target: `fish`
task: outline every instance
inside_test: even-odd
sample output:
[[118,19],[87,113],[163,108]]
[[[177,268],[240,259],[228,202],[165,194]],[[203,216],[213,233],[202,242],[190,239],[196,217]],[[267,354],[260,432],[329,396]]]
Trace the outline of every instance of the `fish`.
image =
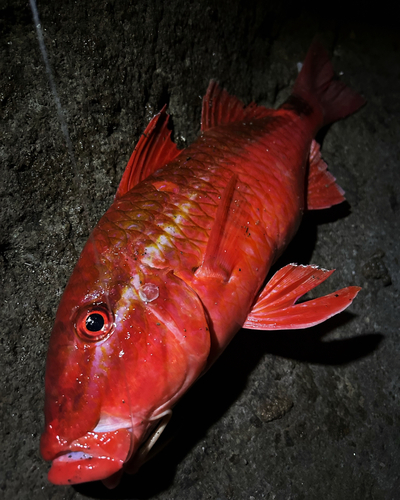
[[45,427],[40,444],[41,456],[52,464],[47,477],[54,484],[72,484],[100,480],[109,488],[116,487],[124,471],[134,473],[146,459],[152,446],[170,419],[173,407],[198,378],[210,368],[241,328],[261,330],[300,329],[317,325],[348,307],[361,288],[349,286],[322,297],[298,303],[299,298],[328,278],[333,271],[310,265],[289,264],[280,269],[266,282],[270,271],[295,234],[305,211],[328,208],[344,201],[344,193],[328,170],[315,137],[321,127],[354,113],[365,103],[365,99],[336,78],[327,51],[316,39],[310,46],[289,98],[276,110],[251,103],[246,106],[212,80],[203,99],[200,136],[189,146],[181,151],[171,139],[170,119],[165,106],[149,123],[130,158],[111,206],[91,233],[61,298],[48,348],[45,379]]

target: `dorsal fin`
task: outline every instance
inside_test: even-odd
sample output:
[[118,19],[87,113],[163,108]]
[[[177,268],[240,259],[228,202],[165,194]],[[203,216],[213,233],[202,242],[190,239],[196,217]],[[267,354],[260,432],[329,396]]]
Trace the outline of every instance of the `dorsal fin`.
[[206,93],[203,99],[201,125],[201,130],[205,131],[215,126],[244,120],[261,118],[269,115],[272,111],[262,106],[258,106],[253,102],[246,106],[236,97],[230,95],[226,90],[221,88],[216,81],[211,80]]
[[165,112],[166,104],[159,113],[153,117],[140,138],[131,156],[121,180],[116,194],[114,199],[120,198],[141,181],[161,167],[173,160],[180,152],[176,145],[171,139],[171,131],[168,127],[170,116]]
[[300,297],[320,284],[332,274],[334,270],[327,270],[310,265],[306,266],[290,264],[277,271],[267,284],[252,309],[243,326],[245,328],[263,330],[296,329],[307,328],[319,324],[347,308],[360,290],[360,287],[350,286],[342,289],[328,295],[301,303],[295,304]]
[[321,157],[320,148],[319,144],[314,139],[311,144],[309,159],[309,168],[307,194],[307,209],[310,210],[322,209],[327,208],[345,201],[344,192],[342,188],[336,184],[336,180],[334,176],[327,171],[327,165]]
[[237,174],[233,174],[222,194],[213,225],[211,229],[202,265],[195,272],[196,277],[208,277],[218,278],[225,282],[228,281],[236,264],[235,256],[237,255],[237,239],[240,229],[240,221],[243,210],[238,201],[233,208],[232,204],[238,179]]

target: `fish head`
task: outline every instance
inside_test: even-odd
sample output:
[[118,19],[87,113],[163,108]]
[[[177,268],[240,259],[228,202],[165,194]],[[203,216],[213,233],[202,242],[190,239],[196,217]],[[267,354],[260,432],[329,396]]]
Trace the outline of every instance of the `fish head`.
[[[108,478],[119,473],[134,460],[139,448],[153,427],[198,377],[206,365],[210,347],[210,337],[203,307],[196,293],[169,269],[155,269],[136,262],[121,251],[109,253],[96,248],[95,238],[91,238],[85,247],[61,299],[51,336],[46,365],[45,388],[45,430],[41,438],[41,455],[52,463],[48,478],[55,484],[72,484]],[[112,258],[118,253],[117,264],[112,264]]]

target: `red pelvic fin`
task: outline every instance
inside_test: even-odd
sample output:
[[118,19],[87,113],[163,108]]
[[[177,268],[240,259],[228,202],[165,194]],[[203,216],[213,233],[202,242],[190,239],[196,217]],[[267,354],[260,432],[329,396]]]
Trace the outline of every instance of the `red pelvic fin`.
[[334,176],[327,171],[327,165],[321,157],[320,148],[319,144],[314,140],[312,140],[309,159],[308,187],[307,192],[307,209],[312,210],[328,208],[345,201],[344,192],[340,186],[336,184],[336,180]]
[[221,197],[214,222],[211,230],[202,265],[195,272],[196,277],[213,277],[218,278],[225,282],[229,280],[233,269],[236,263],[235,257],[237,254],[236,239],[239,232],[240,224],[240,217],[243,212],[237,203],[233,209],[232,204],[238,177],[235,173],[230,179]]
[[141,181],[160,168],[175,158],[180,152],[176,145],[171,139],[171,131],[168,127],[169,121],[169,115],[165,112],[166,106],[164,106],[160,112],[152,118],[138,142],[133,152],[123,175],[114,199],[120,198]]
[[203,99],[201,125],[201,130],[205,131],[215,126],[239,121],[249,119],[261,118],[269,115],[272,111],[262,106],[258,106],[253,102],[246,106],[236,97],[230,95],[226,90],[221,88],[216,81],[211,80],[206,93]]
[[293,264],[289,264],[277,272],[267,284],[246,320],[243,326],[245,328],[263,330],[300,329],[310,327],[318,324],[339,313],[349,306],[361,288],[351,286],[322,297],[298,304],[294,304],[301,296],[317,286],[331,275],[335,271],[322,269],[315,266],[300,266]]
[[307,102],[314,105],[317,103],[321,106],[323,114],[323,125],[327,124],[343,118],[353,113],[366,103],[365,99],[348,87],[342,82],[334,77],[334,71],[327,52],[318,40],[314,40],[308,51],[301,70],[295,82],[293,89],[293,94],[302,98]]

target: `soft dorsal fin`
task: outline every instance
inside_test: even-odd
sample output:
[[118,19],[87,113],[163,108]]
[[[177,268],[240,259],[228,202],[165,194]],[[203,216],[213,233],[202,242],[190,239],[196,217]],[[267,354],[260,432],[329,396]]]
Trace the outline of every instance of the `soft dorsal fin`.
[[311,144],[309,159],[309,169],[307,195],[307,209],[310,210],[322,209],[327,208],[345,201],[344,192],[342,188],[335,182],[336,180],[334,176],[327,171],[327,165],[321,157],[320,146],[314,139]]
[[140,182],[161,167],[173,160],[180,152],[176,145],[171,139],[171,131],[168,127],[170,116],[165,112],[166,104],[159,113],[153,117],[140,138],[131,156],[121,180],[115,198],[116,199],[121,197]]
[[203,99],[202,107],[201,130],[205,131],[215,126],[244,120],[262,118],[271,114],[272,111],[262,106],[258,106],[253,102],[246,106],[236,97],[230,95],[226,90],[221,88],[216,81],[211,80],[206,93]]
[[307,328],[318,324],[339,313],[349,306],[361,288],[353,286],[348,287],[322,297],[298,304],[294,304],[301,296],[317,286],[330,276],[334,271],[320,268],[310,265],[306,266],[289,264],[278,271],[267,284],[243,325],[244,328],[263,330],[298,329]]
[[236,186],[239,177],[235,174],[233,174],[222,194],[213,225],[211,229],[204,257],[203,262],[195,273],[196,277],[218,278],[225,282],[228,282],[236,263],[235,257],[237,236],[240,226],[240,216],[243,212],[237,203],[232,209],[232,202]]

